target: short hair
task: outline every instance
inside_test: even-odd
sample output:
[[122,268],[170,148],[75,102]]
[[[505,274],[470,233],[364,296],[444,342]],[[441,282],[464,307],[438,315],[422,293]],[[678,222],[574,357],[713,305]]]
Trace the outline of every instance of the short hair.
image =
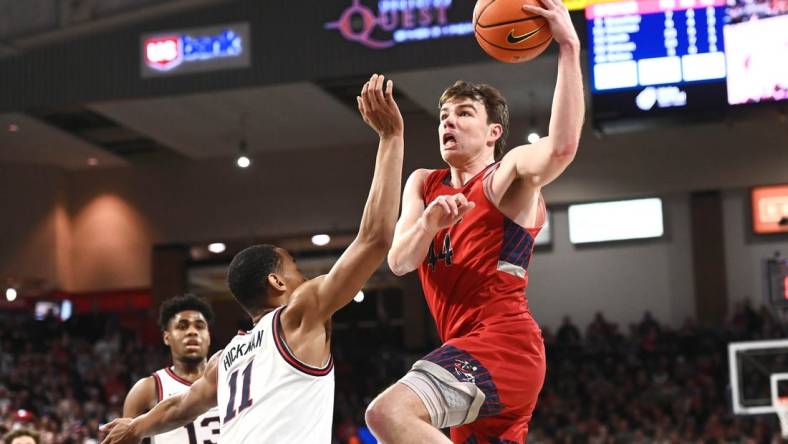
[[500,92],[495,88],[486,84],[476,84],[458,80],[451,86],[447,88],[441,96],[439,102],[439,110],[447,102],[459,98],[467,98],[484,103],[488,118],[488,124],[493,123],[499,123],[502,127],[502,134],[496,142],[494,154],[496,160],[500,160],[504,152],[509,131],[509,109],[506,100]]
[[14,439],[21,437],[31,437],[36,444],[40,444],[40,438],[38,433],[31,429],[27,429],[24,428],[20,429],[14,430],[6,434],[3,438],[3,442],[6,444],[11,444]]
[[159,311],[159,325],[162,331],[167,330],[170,320],[178,313],[184,311],[191,310],[201,312],[208,323],[212,322],[214,315],[213,311],[209,303],[204,299],[193,294],[184,294],[178,295],[164,301],[161,305]]
[[262,308],[266,303],[266,297],[268,293],[268,287],[267,278],[269,274],[279,270],[281,259],[277,253],[275,246],[268,244],[261,244],[249,247],[238,253],[231,262],[228,268],[227,277],[228,285],[233,295],[242,307],[248,312],[255,309]]

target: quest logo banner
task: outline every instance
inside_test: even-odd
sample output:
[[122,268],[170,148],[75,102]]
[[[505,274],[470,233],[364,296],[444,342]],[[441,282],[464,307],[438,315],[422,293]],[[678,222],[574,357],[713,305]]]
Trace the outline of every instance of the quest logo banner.
[[[450,0],[380,0],[376,1],[356,0],[348,0],[349,4],[344,10],[337,10],[338,18],[325,24],[325,30],[338,32],[345,40],[362,45],[368,48],[377,50],[390,48],[401,44],[471,35],[473,31],[472,20],[472,2],[466,2]],[[460,3],[462,7],[455,5]]]

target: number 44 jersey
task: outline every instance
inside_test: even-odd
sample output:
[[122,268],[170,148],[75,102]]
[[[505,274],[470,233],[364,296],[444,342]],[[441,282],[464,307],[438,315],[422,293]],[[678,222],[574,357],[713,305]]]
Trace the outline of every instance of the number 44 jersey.
[[426,300],[437,325],[442,341],[448,341],[455,338],[487,334],[492,335],[502,332],[508,335],[515,331],[534,332],[540,331],[528,308],[525,292],[528,281],[528,269],[535,240],[545,219],[545,205],[540,193],[536,207],[536,226],[522,227],[503,214],[491,201],[491,184],[499,162],[489,166],[470,180],[461,188],[453,188],[450,183],[450,171],[446,169],[432,171],[425,181],[422,195],[426,205],[442,195],[463,194],[476,205],[457,223],[438,232],[425,260],[418,269]]
[[[218,410],[215,406],[187,425],[162,434],[156,435],[151,439],[152,444],[217,444],[219,440],[219,434],[220,420]],[[192,383],[175,374],[170,367],[159,370],[153,373],[157,394],[157,398],[159,402],[174,395],[187,391]]]
[[221,420],[221,442],[237,444],[254,443],[279,444],[305,443],[316,444],[330,444],[331,440],[334,396],[334,382],[333,361],[331,356],[322,368],[313,367],[300,362],[290,351],[282,334],[280,317],[285,307],[280,307],[264,316],[251,331],[245,333],[239,332],[222,351],[218,365],[218,407]]

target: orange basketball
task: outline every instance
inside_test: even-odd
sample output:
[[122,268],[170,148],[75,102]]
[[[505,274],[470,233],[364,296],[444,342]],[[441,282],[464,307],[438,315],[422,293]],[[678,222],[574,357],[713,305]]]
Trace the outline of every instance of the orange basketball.
[[543,18],[523,10],[522,6],[527,3],[542,7],[538,0],[478,0],[474,8],[473,21],[476,39],[484,51],[497,60],[508,63],[520,63],[533,59],[544,51],[552,39],[552,35],[547,21]]

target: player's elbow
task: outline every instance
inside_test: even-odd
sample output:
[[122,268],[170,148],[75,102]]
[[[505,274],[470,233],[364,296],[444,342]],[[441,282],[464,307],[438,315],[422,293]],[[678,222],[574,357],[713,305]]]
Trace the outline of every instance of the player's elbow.
[[380,256],[381,260],[384,258],[391,247],[391,238],[383,233],[381,232],[372,232],[368,234],[359,236],[359,241],[364,244],[365,249],[369,252]]
[[358,233],[357,238],[360,242],[362,242],[370,248],[379,248],[388,251],[392,243],[394,231],[393,227],[379,221],[370,221],[367,223],[362,222],[362,225]]
[[409,264],[401,258],[401,253],[395,246],[389,250],[387,257],[387,261],[389,268],[394,275],[399,276],[403,276],[408,273],[416,269],[416,267]]
[[574,141],[557,144],[553,147],[552,154],[552,158],[559,160],[569,160],[573,159],[577,152],[578,147],[578,143]]
[[390,255],[388,258],[388,264],[389,268],[393,274],[399,277],[403,276],[412,270],[410,270],[405,267],[401,265],[395,260],[394,261]]

